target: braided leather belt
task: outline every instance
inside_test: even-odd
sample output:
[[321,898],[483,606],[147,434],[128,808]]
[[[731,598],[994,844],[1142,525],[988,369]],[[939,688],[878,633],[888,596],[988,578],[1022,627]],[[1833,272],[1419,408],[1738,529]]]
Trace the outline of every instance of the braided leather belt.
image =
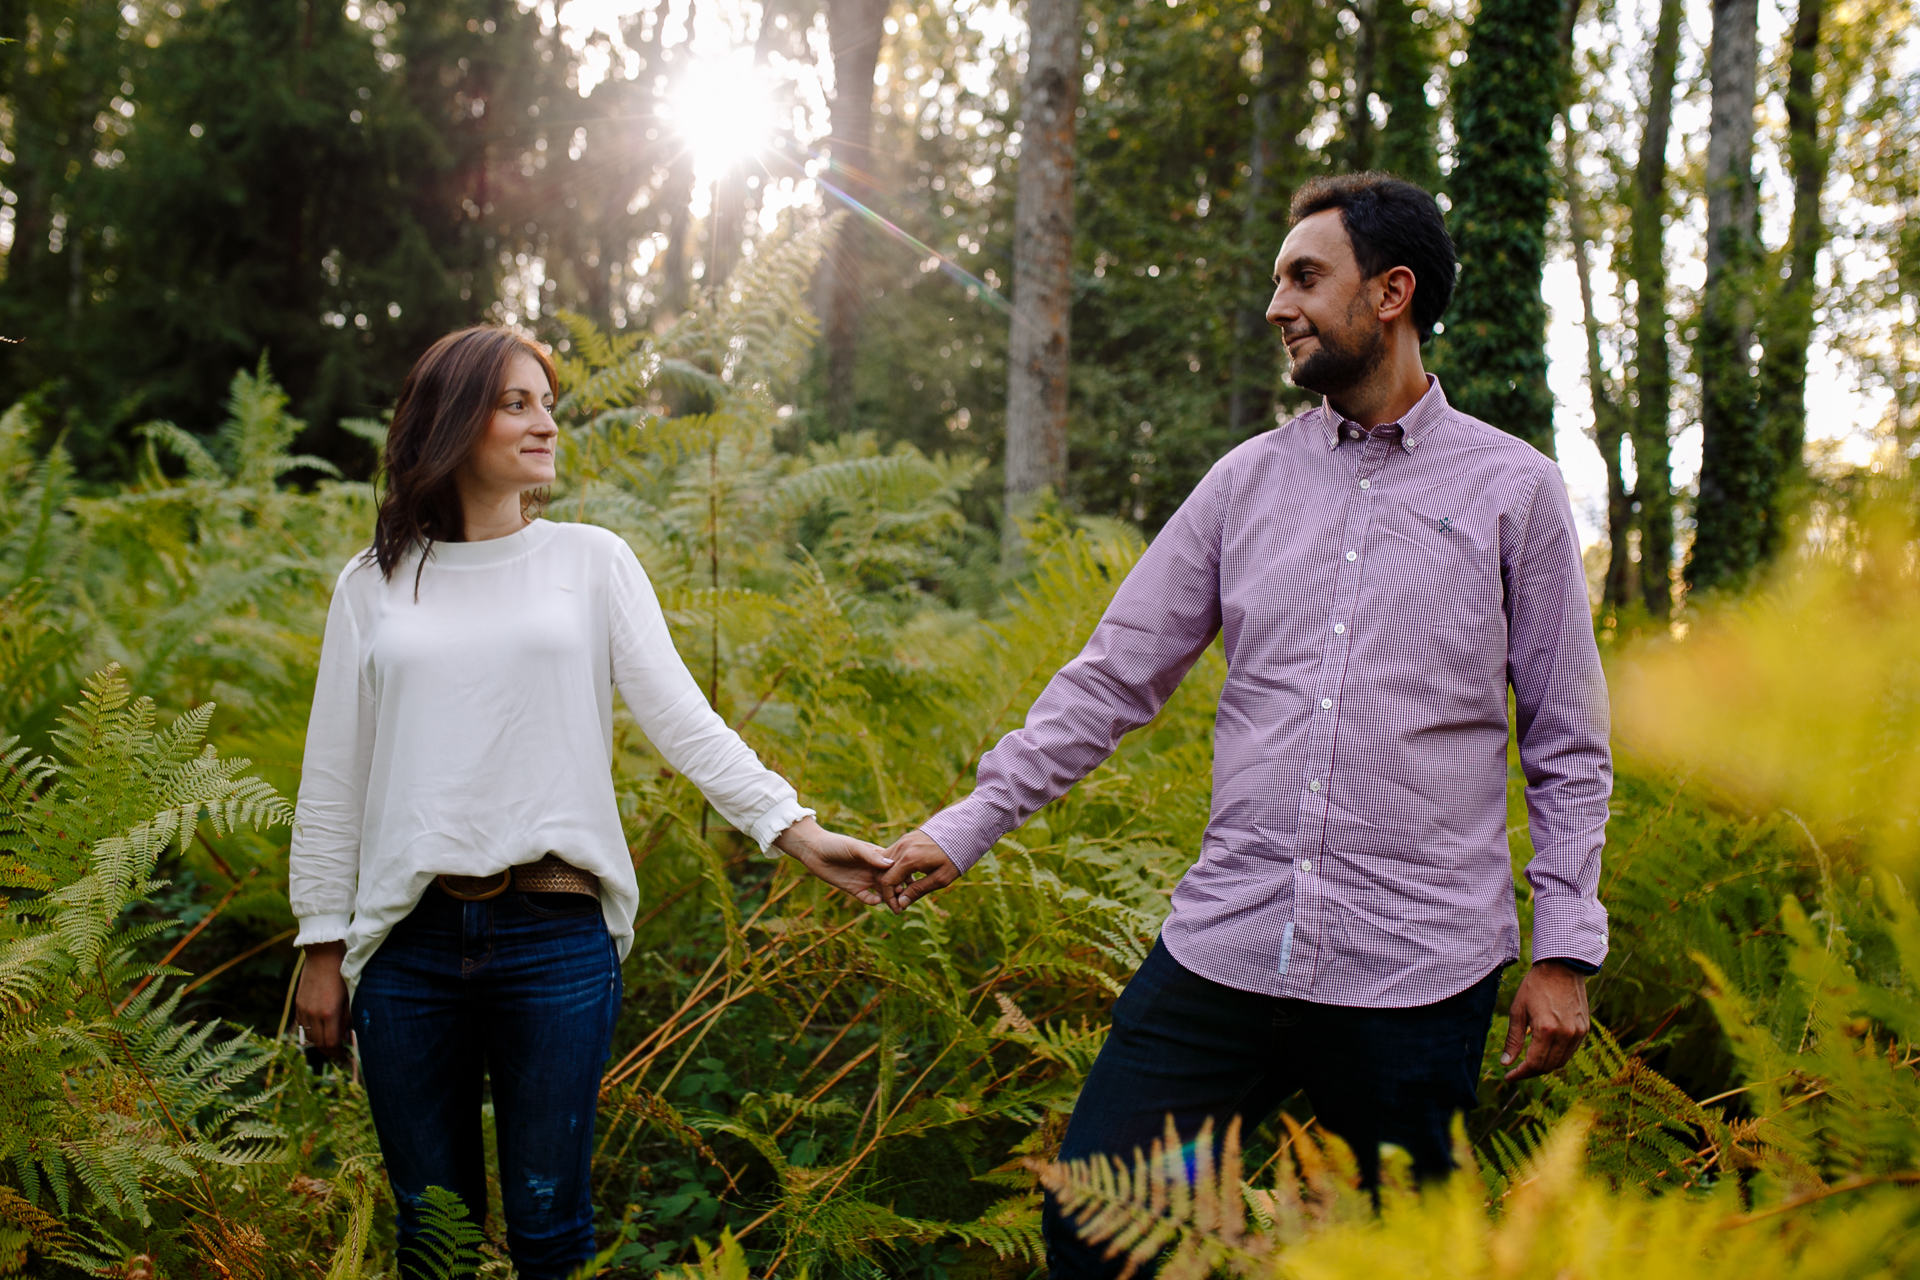
[[443,892],[460,901],[486,901],[502,895],[511,887],[527,893],[578,893],[597,897],[600,891],[596,877],[566,862],[550,852],[536,862],[510,868],[489,876],[438,875],[435,882]]

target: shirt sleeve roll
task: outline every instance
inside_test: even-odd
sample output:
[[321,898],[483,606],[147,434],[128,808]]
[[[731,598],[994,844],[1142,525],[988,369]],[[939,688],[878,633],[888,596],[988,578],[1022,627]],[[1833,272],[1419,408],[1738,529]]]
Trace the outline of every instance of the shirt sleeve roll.
[[755,752],[712,708],[675,648],[658,598],[632,549],[620,540],[613,553],[610,588],[611,653],[614,682],[639,726],[670,766],[691,780],[725,820],[765,849],[792,823],[815,812],[801,805],[793,786],[762,763]]

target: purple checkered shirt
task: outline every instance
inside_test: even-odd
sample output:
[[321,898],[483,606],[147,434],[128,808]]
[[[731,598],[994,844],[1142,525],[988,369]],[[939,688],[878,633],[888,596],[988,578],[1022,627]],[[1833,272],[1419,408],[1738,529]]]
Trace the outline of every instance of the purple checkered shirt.
[[1172,955],[1193,972],[1237,989],[1330,1004],[1407,1008],[1457,993],[1520,954],[1505,805],[1511,683],[1535,854],[1525,871],[1533,893],[1533,956],[1600,964],[1607,950],[1607,915],[1596,895],[1612,779],[1606,697],[1572,511],[1556,464],[1525,443],[1452,408],[1432,377],[1426,395],[1398,422],[1367,431],[1324,405],[1235,448],[1212,468],[1129,573],[1082,652],[1053,677],[1025,721],[982,759],[974,792],[923,826],[963,872],[998,840],[1097,766],[1126,732],[1152,719],[1217,633],[1230,666],[1217,709],[1211,815],[1198,860],[1180,882],[1162,936]]

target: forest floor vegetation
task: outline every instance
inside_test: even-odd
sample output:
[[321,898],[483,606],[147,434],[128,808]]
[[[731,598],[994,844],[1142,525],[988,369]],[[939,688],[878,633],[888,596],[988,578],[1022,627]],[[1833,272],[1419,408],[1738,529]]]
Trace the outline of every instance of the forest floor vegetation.
[[[1395,1173],[1376,1216],[1344,1151],[1299,1099],[1190,1176],[1178,1151],[1122,1165],[1060,1166],[1052,1156],[1116,994],[1145,955],[1208,818],[1211,716],[1225,665],[1211,649],[1161,714],[1075,790],[1009,837],[949,892],[902,917],[860,908],[748,848],[622,717],[614,734],[617,793],[644,902],[602,1101],[594,1175],[608,1275],[951,1278],[1035,1275],[1041,1187],[1054,1187],[1097,1233],[1142,1260],[1171,1249],[1168,1276],[1920,1276],[1920,585],[1912,482],[1886,475],[1822,497],[1772,581],[1754,595],[1692,609],[1678,630],[1611,640],[1618,772],[1604,880],[1613,951],[1592,987],[1598,1027],[1569,1068],[1551,1078],[1502,1083],[1503,1016],[1492,1027],[1479,1107],[1458,1130],[1463,1173],[1419,1193]],[[393,1274],[390,1203],[356,1073],[311,1066],[286,1035],[295,960],[285,896],[287,826],[329,584],[370,528],[373,492],[290,452],[299,428],[265,365],[235,376],[229,422],[209,436],[151,423],[139,475],[114,491],[82,490],[24,407],[0,423],[0,1274],[343,1279]],[[547,518],[596,522],[629,539],[660,593],[681,652],[722,713],[833,827],[887,843],[966,791],[976,762],[1082,643],[1144,543],[1127,525],[1048,512],[1029,526],[1023,576],[999,578],[998,538],[961,514],[980,467],[855,435],[807,445],[780,397],[804,366],[814,329],[803,302],[825,229],[766,248],[663,334],[610,336],[577,321],[558,336],[565,452]],[[444,1212],[435,1265],[449,1273],[507,1274],[496,1212],[483,1229]],[[1524,780],[1512,771],[1512,851],[1526,936]]]

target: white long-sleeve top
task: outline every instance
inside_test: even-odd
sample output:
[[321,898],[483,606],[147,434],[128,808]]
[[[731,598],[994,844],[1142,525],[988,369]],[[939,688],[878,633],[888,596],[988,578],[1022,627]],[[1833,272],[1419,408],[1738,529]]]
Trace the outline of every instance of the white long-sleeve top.
[[409,913],[438,874],[487,875],[552,853],[599,878],[604,916],[623,958],[631,944],[639,893],[612,786],[612,695],[615,685],[655,749],[701,790],[722,816],[765,848],[792,823],[811,812],[712,709],[676,651],[653,588],[632,550],[615,533],[593,526],[536,521],[514,535],[478,543],[434,543],[415,593],[416,558],[399,565],[389,580],[358,556],[341,573],[332,599],[307,737],[290,857],[290,899],[300,925],[296,946],[346,939],[345,977],[354,981],[392,927]]

